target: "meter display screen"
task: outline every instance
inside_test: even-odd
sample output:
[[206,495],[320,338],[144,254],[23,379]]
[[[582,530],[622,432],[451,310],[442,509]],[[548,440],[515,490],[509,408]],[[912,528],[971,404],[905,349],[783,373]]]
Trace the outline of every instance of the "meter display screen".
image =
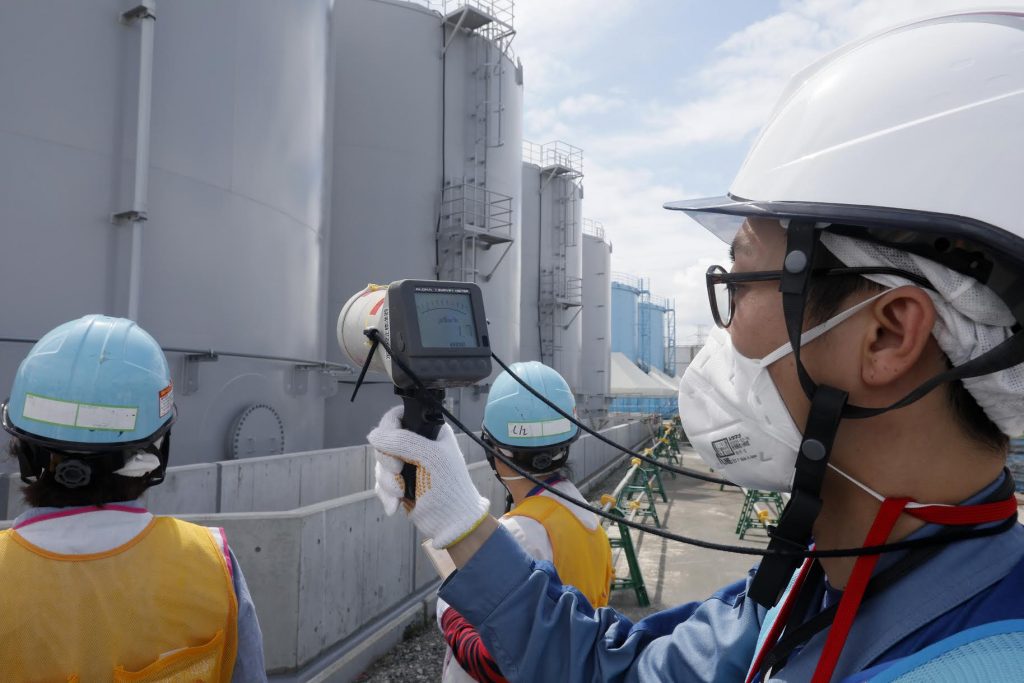
[[478,345],[470,293],[462,291],[416,291],[414,296],[421,343],[424,348],[474,348]]

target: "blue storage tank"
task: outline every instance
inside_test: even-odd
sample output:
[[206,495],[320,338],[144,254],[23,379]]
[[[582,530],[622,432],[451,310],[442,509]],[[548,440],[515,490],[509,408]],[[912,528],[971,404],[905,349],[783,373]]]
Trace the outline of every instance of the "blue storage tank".
[[623,281],[616,275],[612,276],[616,278],[611,285],[611,309],[612,331],[611,352],[621,352],[633,362],[637,362],[639,356],[638,341],[638,302],[641,291],[638,282],[628,281]]
[[666,307],[657,302],[639,302],[640,314],[640,319],[649,326],[647,332],[639,334],[648,348],[645,358],[653,368],[663,369],[665,365],[665,323]]

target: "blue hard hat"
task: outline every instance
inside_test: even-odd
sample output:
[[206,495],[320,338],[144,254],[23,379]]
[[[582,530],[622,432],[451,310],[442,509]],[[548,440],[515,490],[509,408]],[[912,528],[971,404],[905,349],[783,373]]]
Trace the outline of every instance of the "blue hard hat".
[[[519,383],[507,372],[503,372],[496,379],[490,391],[484,414],[483,427],[491,439],[499,445],[515,450],[523,450],[553,448],[569,444],[579,436],[579,427],[547,405]],[[558,372],[540,362],[532,361],[516,363],[510,366],[511,370],[527,384],[568,414],[575,416],[575,400],[571,388]]]
[[19,366],[9,398],[2,406],[2,426],[14,436],[54,449],[72,451],[94,451],[151,444],[168,430],[174,418],[173,390],[167,361],[158,343],[133,321],[99,315],[89,315],[56,327],[36,343]]

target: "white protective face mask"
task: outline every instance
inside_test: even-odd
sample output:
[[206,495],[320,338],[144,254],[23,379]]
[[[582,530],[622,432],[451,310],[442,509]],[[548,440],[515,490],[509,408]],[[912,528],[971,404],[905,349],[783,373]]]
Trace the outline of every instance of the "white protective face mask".
[[[791,344],[787,343],[761,359],[749,359],[735,350],[728,332],[715,327],[706,343],[688,367],[680,383],[679,412],[685,433],[705,463],[739,486],[769,491],[790,492],[795,472],[795,465],[802,437],[768,372],[768,366],[792,352]],[[886,292],[881,292],[801,334],[801,348],[843,322]]]

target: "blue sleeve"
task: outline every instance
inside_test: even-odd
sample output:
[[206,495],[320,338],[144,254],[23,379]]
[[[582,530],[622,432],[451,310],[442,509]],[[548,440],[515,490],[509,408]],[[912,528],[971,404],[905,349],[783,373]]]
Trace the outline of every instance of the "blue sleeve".
[[497,530],[468,564],[444,582],[438,594],[474,625],[508,679],[514,681],[560,680],[566,682],[680,680],[706,683],[743,680],[752,658],[765,611],[746,598],[747,579],[726,587],[704,602],[686,604],[651,616],[635,624],[611,608],[594,609],[574,590],[563,587],[549,563],[535,563],[504,529]]
[[238,605],[237,621],[238,625],[238,648],[231,683],[258,683],[268,681],[265,670],[262,635],[255,608],[244,577],[233,551],[229,550],[232,566],[233,582]]

